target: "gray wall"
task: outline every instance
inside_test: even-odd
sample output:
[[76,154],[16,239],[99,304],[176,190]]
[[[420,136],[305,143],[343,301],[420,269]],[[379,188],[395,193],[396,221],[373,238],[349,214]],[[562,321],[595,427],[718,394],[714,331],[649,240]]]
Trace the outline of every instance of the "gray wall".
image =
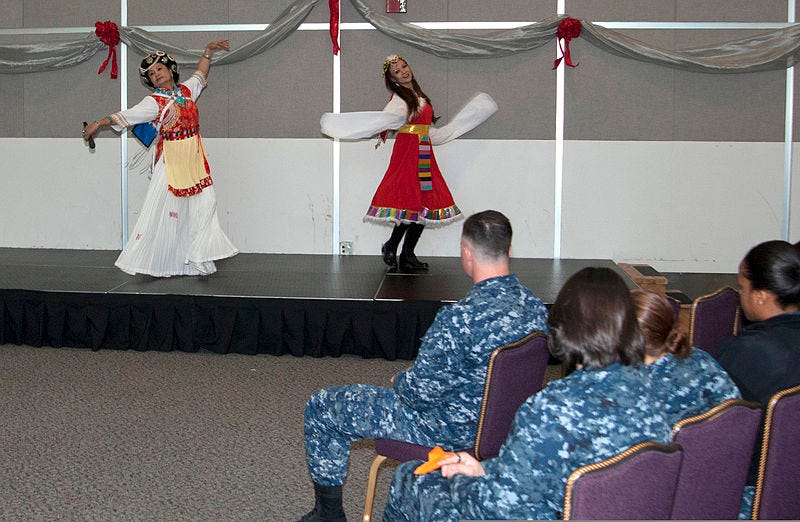
[[[733,75],[714,75],[683,72],[613,56],[577,38],[572,44],[573,56],[580,67],[566,71],[565,139],[589,140],[783,141],[784,72]],[[407,58],[438,113],[446,118],[478,90],[491,93],[501,108],[498,115],[466,137],[476,139],[552,139],[555,102],[554,74],[550,69],[554,51],[550,46],[506,58],[448,60],[435,57],[372,30],[342,31],[342,111],[382,108],[388,96],[378,76],[383,57],[395,51]],[[201,120],[206,137],[319,138],[318,116],[332,107],[332,65],[329,36],[326,31],[297,31],[275,48],[243,63],[213,68],[210,87],[203,96]],[[56,72],[3,76],[0,82],[0,137],[71,137],[77,124],[89,115],[111,113],[120,107],[118,83],[95,73],[105,55],[99,55],[88,63]],[[786,20],[786,1],[596,1],[567,1],[567,14],[590,21],[708,21],[773,22]],[[129,3],[128,26],[252,23],[267,23],[291,2],[287,0],[222,2],[181,0],[172,2],[138,1]],[[488,10],[486,1],[409,0],[410,12],[396,18],[411,21],[536,21],[555,15],[556,1],[495,0]],[[119,20],[119,2],[104,0],[78,2],[5,0],[0,8],[1,28],[92,27],[96,20]],[[744,30],[625,30],[631,36],[672,50],[714,43],[751,34]],[[156,34],[185,47],[199,47],[213,38],[230,38],[233,47],[253,36],[247,32],[179,33]],[[136,70],[140,56],[130,56],[128,100],[131,105],[149,93],[138,81]],[[71,35],[0,35],[1,43],[75,37]],[[364,21],[347,0],[342,0],[342,23]],[[327,22],[327,2],[319,2],[306,22]],[[380,12],[384,0],[370,0],[366,4]]]

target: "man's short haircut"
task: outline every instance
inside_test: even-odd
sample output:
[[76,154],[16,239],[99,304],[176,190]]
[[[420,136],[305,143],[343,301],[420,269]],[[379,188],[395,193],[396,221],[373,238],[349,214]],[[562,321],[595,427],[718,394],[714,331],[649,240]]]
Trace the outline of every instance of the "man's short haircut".
[[486,210],[469,216],[463,224],[462,236],[481,257],[492,259],[496,259],[509,256],[512,237],[512,228],[509,220],[500,212],[493,210]]

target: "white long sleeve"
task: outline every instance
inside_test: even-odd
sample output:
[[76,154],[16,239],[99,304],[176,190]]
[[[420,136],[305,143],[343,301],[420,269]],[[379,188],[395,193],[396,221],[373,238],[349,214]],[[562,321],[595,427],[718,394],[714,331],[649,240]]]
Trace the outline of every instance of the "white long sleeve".
[[499,109],[496,103],[487,93],[477,93],[465,105],[447,124],[441,127],[430,127],[429,132],[432,145],[441,145],[455,139],[478,126],[485,121]]
[[321,132],[333,138],[346,139],[355,139],[368,138],[386,130],[393,130],[402,126],[406,121],[406,105],[399,97],[394,96],[382,111],[365,111],[342,113],[324,113],[320,120]]
[[[125,110],[117,112],[111,115],[111,127],[118,132],[127,127],[142,123],[153,121],[159,116],[159,106],[152,96],[148,95],[135,105]],[[205,80],[203,76],[195,73],[186,81],[182,83],[191,91],[191,99],[195,102],[206,85]]]
[[[393,96],[382,111],[366,111],[342,113],[324,113],[320,120],[321,132],[331,137],[343,139],[357,139],[368,138],[386,130],[396,130],[407,122],[407,106],[400,96]],[[488,119],[498,108],[496,103],[487,93],[477,93],[467,103],[452,119],[449,123],[439,128],[431,125],[429,132],[432,144],[439,145],[446,143],[470,131]]]

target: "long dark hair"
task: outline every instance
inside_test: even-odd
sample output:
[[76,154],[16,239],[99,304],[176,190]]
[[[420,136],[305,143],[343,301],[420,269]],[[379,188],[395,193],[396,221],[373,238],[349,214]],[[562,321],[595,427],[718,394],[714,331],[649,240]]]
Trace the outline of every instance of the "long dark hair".
[[[396,95],[403,99],[408,108],[407,117],[410,120],[419,110],[419,102],[418,97],[424,98],[428,104],[432,107],[431,101],[428,95],[424,93],[414,77],[412,83],[413,90],[405,87],[397,83],[392,79],[391,72],[391,67],[387,67],[384,71],[384,79],[386,87]],[[402,60],[405,64],[409,63],[403,58],[398,56],[398,60]],[[435,122],[439,119],[434,115],[432,121]]]
[[639,326],[645,338],[646,344],[645,352],[649,356],[656,358],[670,352],[680,359],[687,358],[691,350],[688,340],[688,333],[680,328],[674,311],[666,297],[650,290],[636,289],[630,292],[636,308],[636,313]]
[[550,348],[553,355],[564,362],[569,371],[579,365],[584,368],[600,368],[616,362],[636,366],[643,362],[645,341],[637,323],[634,305],[628,288],[620,276],[609,268],[588,267],[581,270],[569,278],[559,293],[549,313],[550,338]]
[[742,261],[742,273],[750,282],[754,290],[766,290],[773,293],[783,308],[800,305],[800,253],[794,245],[782,240],[774,240],[761,243],[750,250]]

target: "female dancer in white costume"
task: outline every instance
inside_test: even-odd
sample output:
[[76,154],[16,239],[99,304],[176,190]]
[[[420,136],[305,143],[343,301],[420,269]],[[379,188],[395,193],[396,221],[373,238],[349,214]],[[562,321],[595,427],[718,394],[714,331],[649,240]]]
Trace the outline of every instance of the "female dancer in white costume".
[[238,251],[220,227],[216,210],[216,198],[204,147],[199,133],[198,114],[195,101],[205,87],[213,53],[217,50],[230,48],[227,40],[209,42],[194,73],[186,82],[179,84],[178,63],[169,55],[160,50],[145,57],[139,70],[143,81],[155,91],[132,108],[118,112],[90,123],[83,129],[86,141],[94,137],[100,127],[109,125],[117,131],[141,123],[152,122],[158,132],[151,180],[140,215],[129,240],[114,265],[129,274],[143,273],[159,277],[178,275],[207,275],[217,271],[213,261],[236,255]]

